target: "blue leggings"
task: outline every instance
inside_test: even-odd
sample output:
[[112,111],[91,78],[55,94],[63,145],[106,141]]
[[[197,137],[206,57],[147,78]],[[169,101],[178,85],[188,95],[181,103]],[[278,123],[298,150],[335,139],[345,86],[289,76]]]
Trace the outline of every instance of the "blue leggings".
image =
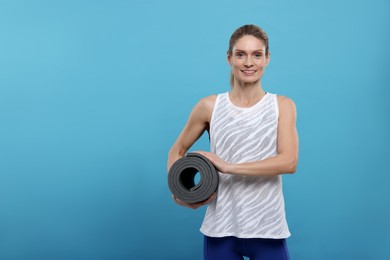
[[286,242],[286,239],[274,239],[252,238],[239,238],[231,236],[225,237],[212,237],[204,236],[204,260],[244,260],[243,256],[249,257],[252,260],[290,260]]

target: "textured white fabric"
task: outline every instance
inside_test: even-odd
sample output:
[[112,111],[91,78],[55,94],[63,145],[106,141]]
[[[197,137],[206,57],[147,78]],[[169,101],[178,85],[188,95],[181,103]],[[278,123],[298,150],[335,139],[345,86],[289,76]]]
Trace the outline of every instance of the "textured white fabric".
[[[243,176],[219,173],[219,182],[217,198],[208,205],[205,217],[200,231],[205,235],[213,237],[234,236],[241,238],[288,238],[290,234],[286,220],[281,175],[269,177]],[[277,148],[278,105],[276,94],[267,93],[258,103],[248,108],[237,107],[230,101],[228,92],[217,95],[210,124],[210,150],[226,161],[232,163],[248,162],[265,159],[277,155]]]

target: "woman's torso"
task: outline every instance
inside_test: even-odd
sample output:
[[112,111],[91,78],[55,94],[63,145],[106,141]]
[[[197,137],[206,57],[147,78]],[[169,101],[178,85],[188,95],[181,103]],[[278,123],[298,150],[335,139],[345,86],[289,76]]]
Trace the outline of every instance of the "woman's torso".
[[[233,236],[245,238],[259,237],[268,238],[285,238],[290,236],[285,216],[284,201],[282,190],[282,179],[280,175],[269,177],[259,177],[225,174],[219,173],[220,178],[217,198],[209,204],[201,229],[205,235],[217,237],[228,236]],[[227,92],[216,96],[210,120],[210,150],[229,163],[240,163],[261,160],[277,155],[277,129],[279,112],[276,94],[267,93],[262,99],[252,106],[246,108],[235,106],[231,101]]]

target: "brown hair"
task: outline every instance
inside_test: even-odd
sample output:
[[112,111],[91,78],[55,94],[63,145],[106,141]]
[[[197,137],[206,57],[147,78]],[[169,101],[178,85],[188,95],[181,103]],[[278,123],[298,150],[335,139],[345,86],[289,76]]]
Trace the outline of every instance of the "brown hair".
[[[233,48],[237,41],[242,37],[248,35],[254,36],[260,40],[262,40],[265,46],[265,55],[268,56],[269,54],[269,44],[268,37],[265,31],[256,25],[250,24],[251,25],[246,25],[242,26],[235,30],[231,36],[229,43],[228,55],[232,57]],[[234,76],[231,72],[230,75],[230,83],[232,87],[234,83]]]

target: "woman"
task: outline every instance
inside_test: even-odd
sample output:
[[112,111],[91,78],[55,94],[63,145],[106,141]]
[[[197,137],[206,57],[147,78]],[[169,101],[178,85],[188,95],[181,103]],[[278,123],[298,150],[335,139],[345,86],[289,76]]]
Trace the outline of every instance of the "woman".
[[218,192],[205,202],[194,204],[187,204],[173,197],[177,204],[195,209],[209,203],[201,229],[204,236],[204,259],[243,259],[244,255],[252,259],[269,260],[289,259],[285,238],[290,236],[285,213],[281,174],[295,173],[298,159],[298,136],[296,128],[296,110],[294,102],[287,97],[265,92],[261,83],[261,79],[270,60],[267,34],[260,28],[254,25],[244,25],[236,30],[231,36],[226,59],[231,67],[231,91],[222,94],[209,96],[200,100],[193,109],[185,126],[169,153],[168,160],[168,170],[175,161],[183,156],[205,130],[209,131],[211,152],[198,151],[213,163],[219,172],[219,181]]

